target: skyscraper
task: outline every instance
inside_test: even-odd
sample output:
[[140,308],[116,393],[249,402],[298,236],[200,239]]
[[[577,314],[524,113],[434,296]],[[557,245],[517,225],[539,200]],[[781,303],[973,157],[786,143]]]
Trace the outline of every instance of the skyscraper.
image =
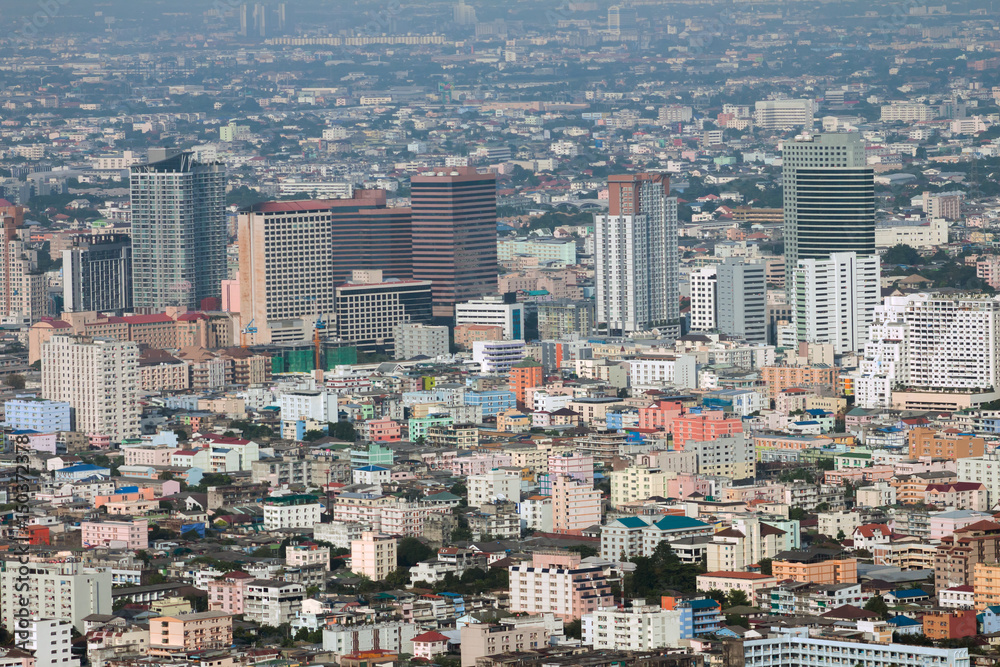
[[413,236],[411,208],[387,208],[387,191],[355,189],[351,198],[328,200],[331,218],[331,230],[334,240],[332,247],[333,257],[332,275],[335,282],[345,282],[351,279],[353,270],[381,270],[385,277],[406,280],[413,279]]
[[825,258],[836,252],[854,252],[860,255],[875,255],[875,222],[874,171],[867,163],[864,140],[857,133],[803,134],[783,145],[784,231],[786,275],[790,276],[802,258]]
[[163,149],[150,151],[150,163],[131,166],[132,251],[133,255],[133,304],[135,308],[157,310],[170,306],[198,308],[202,299],[221,296],[221,280],[227,278],[226,263],[227,226],[225,211],[226,169],[223,163],[202,164],[194,160],[192,152],[181,152],[170,155]]
[[497,292],[496,197],[496,180],[494,174],[480,174],[472,167],[460,167],[445,171],[423,173],[411,178],[413,279],[433,281],[434,318],[451,318],[454,314],[454,303]]
[[71,247],[63,251],[63,278],[64,312],[98,311],[111,312],[131,310],[133,297],[132,252],[131,240],[125,234],[104,234],[100,235],[82,235],[74,237]]
[[677,200],[669,195],[669,177],[662,174],[640,173],[609,177],[609,213],[595,217],[596,317],[598,328],[610,333],[626,333],[677,324],[679,313],[678,273],[679,269]]

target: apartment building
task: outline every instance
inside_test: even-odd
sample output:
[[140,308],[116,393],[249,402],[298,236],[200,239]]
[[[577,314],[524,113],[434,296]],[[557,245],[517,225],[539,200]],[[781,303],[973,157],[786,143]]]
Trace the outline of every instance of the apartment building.
[[395,537],[382,533],[376,533],[372,531],[367,531],[362,533],[360,538],[351,542],[351,568],[354,573],[364,575],[375,581],[383,580],[398,567],[396,555],[397,541]]
[[[14,560],[0,561],[0,589],[7,591],[20,591],[18,596],[6,595],[0,596],[0,620],[5,627],[14,627],[18,610],[25,607],[32,610],[41,618],[68,619],[79,632],[85,632],[86,628],[83,619],[92,614],[111,614],[112,575],[111,571],[85,572],[81,563],[60,562],[50,563],[33,562],[23,565]],[[26,585],[28,590],[21,590]]]
[[602,608],[582,617],[582,638],[585,645],[592,646],[594,651],[603,650],[648,651],[667,647],[676,648],[680,646],[681,634],[680,610],[665,610],[658,605],[647,605],[644,599],[630,600],[625,606]]
[[844,559],[833,559],[817,561],[794,561],[784,560],[780,554],[772,563],[772,574],[780,580],[791,579],[795,581],[825,584],[857,583],[857,560],[852,558]]
[[92,435],[107,435],[115,443],[138,437],[140,408],[138,401],[139,381],[138,363],[139,349],[136,343],[69,335],[54,335],[42,346],[42,394],[47,399],[69,403],[75,413],[75,429]]
[[524,322],[525,316],[523,304],[515,301],[512,294],[501,296],[490,296],[455,304],[455,326],[467,325],[498,326],[503,329],[503,340],[518,340],[524,338]]
[[602,509],[601,492],[593,487],[592,482],[588,483],[565,475],[551,472],[552,464],[550,460],[550,474],[552,481],[553,532],[558,533],[580,535],[585,529],[601,525]]
[[135,519],[128,521],[84,521],[80,523],[82,544],[86,548],[101,546],[134,550],[148,548],[148,521],[144,519]]
[[369,623],[351,625],[345,624],[337,624],[323,629],[323,650],[341,655],[374,650],[390,651],[396,654],[405,653],[413,653],[413,640],[419,632],[418,626],[413,622],[405,621],[395,621],[391,622]]
[[562,621],[549,614],[543,614],[502,619],[498,624],[484,624],[472,623],[461,627],[461,667],[475,667],[478,658],[518,651],[527,651],[548,646],[550,637],[562,633]]
[[[25,625],[18,628],[16,648],[31,652],[30,662],[22,662],[14,663],[27,667],[77,667],[80,663],[79,659],[73,656],[71,644],[73,627],[68,620],[60,618],[28,618]],[[5,667],[9,665],[5,662]]]
[[322,506],[314,495],[290,495],[280,497],[270,498],[263,505],[265,530],[276,530],[290,528],[311,528],[320,521]]
[[961,432],[959,429],[951,428],[943,430],[917,427],[910,430],[907,435],[909,447],[909,458],[915,460],[922,457],[945,458],[953,460],[962,458],[981,457],[985,452],[986,442],[984,438]]
[[248,584],[253,581],[252,577],[244,572],[234,571],[226,574],[213,581],[208,582],[207,587],[209,611],[217,611],[233,615],[239,615],[244,613],[244,601]]
[[581,619],[584,614],[613,604],[613,597],[605,568],[596,566],[582,566],[580,554],[561,551],[535,551],[530,562],[509,566],[511,612],[540,613],[550,612],[565,620]]
[[150,619],[150,633],[149,656],[167,656],[207,650],[229,648],[232,644],[232,624],[233,618],[230,614],[218,611],[209,611],[197,613],[181,614],[174,616],[162,616]]
[[722,667],[783,667],[794,664],[804,667],[822,667],[836,660],[849,664],[892,665],[899,667],[971,667],[967,648],[949,649],[907,645],[904,650],[899,644],[882,644],[810,637],[806,628],[789,629],[774,637],[731,642]]
[[301,610],[302,602],[305,597],[305,588],[302,584],[275,580],[256,579],[247,584],[244,596],[244,618],[249,621],[277,627],[284,623],[290,622]]

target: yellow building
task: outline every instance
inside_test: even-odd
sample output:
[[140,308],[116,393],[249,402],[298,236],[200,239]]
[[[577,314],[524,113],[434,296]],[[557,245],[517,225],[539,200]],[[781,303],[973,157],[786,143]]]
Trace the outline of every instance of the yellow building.
[[979,612],[984,611],[986,607],[1000,603],[1000,563],[975,563],[973,568],[974,608]]
[[157,617],[149,620],[150,641],[149,646],[149,656],[162,656],[174,654],[226,648],[232,646],[232,616],[222,612],[210,611],[206,612]]
[[613,507],[620,507],[628,503],[645,500],[653,496],[668,497],[667,485],[669,480],[676,477],[675,473],[640,467],[631,467],[621,470],[615,471],[610,474],[611,482],[611,503]]

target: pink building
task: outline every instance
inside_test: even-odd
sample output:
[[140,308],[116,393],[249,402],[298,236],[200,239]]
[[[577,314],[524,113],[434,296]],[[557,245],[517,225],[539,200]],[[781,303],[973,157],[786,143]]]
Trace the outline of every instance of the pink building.
[[573,552],[540,550],[533,553],[531,563],[524,562],[509,567],[510,587],[510,611],[514,613],[525,613],[534,614],[551,613],[565,620],[577,619],[600,608],[613,605],[614,601],[606,571],[599,567],[581,567],[581,555]]
[[508,454],[488,453],[470,456],[456,457],[450,460],[444,467],[450,470],[457,476],[481,475],[497,468],[512,466],[511,456]]
[[574,452],[568,452],[563,454],[549,455],[548,460],[548,472],[550,476],[555,477],[562,475],[579,481],[593,487],[594,479],[594,458]]
[[928,484],[925,490],[925,503],[943,508],[953,508],[957,510],[973,510],[982,512],[989,509],[987,502],[987,492],[985,486],[978,482],[954,482],[941,484]]
[[391,419],[385,418],[365,421],[362,426],[362,435],[367,441],[374,442],[398,442],[402,440],[402,425]]
[[697,493],[707,496],[714,495],[714,484],[709,480],[696,474],[686,473],[679,473],[675,478],[667,481],[667,496],[673,498],[685,498]]
[[220,611],[229,614],[238,615],[244,613],[244,600],[248,583],[254,580],[252,576],[244,572],[235,571],[230,572],[207,584],[208,598],[208,607],[210,611]]
[[221,281],[221,311],[240,313],[240,285],[239,274],[238,271],[232,280],[225,280]]
[[87,521],[81,522],[81,537],[82,545],[86,548],[103,546],[120,547],[133,550],[148,548],[148,522],[143,519],[128,521]]
[[879,465],[865,468],[850,468],[833,471],[826,471],[824,474],[824,483],[841,486],[846,482],[854,484],[882,481],[887,481],[893,478],[897,473],[892,465]]
[[985,520],[992,520],[992,515],[987,512],[959,511],[950,511],[935,515],[930,514],[930,540],[939,540],[943,538],[952,536],[957,529]]
[[569,477],[561,475],[552,477],[553,532],[580,535],[584,529],[601,524],[601,492],[593,488],[593,483],[585,483]]
[[694,415],[686,415],[673,420],[673,449],[683,449],[684,444],[689,440],[699,442],[714,441],[725,435],[739,434],[743,432],[742,420],[738,418],[725,418],[723,411],[709,411],[705,413]]
[[681,416],[684,410],[680,401],[669,401],[661,400],[649,406],[639,409],[639,428],[649,428],[669,432],[671,432],[673,420]]
[[92,449],[109,449],[111,445],[111,434],[96,434],[92,433],[88,434],[89,446]]
[[156,494],[153,488],[139,488],[133,492],[117,492],[113,494],[101,496],[95,496],[93,503],[95,508],[98,509],[109,503],[128,502],[134,502],[140,500],[151,500],[155,498]]

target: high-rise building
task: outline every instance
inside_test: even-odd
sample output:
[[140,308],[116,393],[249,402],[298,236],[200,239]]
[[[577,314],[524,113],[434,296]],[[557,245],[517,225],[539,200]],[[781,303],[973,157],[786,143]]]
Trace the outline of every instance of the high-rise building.
[[874,255],[859,255],[853,252],[832,253],[825,259],[801,258],[792,275],[792,283],[796,298],[795,320],[798,342],[833,344],[835,354],[863,350],[868,340],[869,331],[880,296],[880,259]]
[[728,258],[716,267],[717,275],[716,285],[717,297],[717,328],[723,334],[740,337],[751,343],[767,344],[766,280],[765,276],[766,268],[764,262],[737,258]]
[[139,346],[134,342],[60,334],[51,337],[42,347],[41,367],[43,396],[51,400],[68,402],[73,409],[76,430],[84,433],[108,435],[114,443],[139,436],[140,409],[138,399],[140,376],[138,368]]
[[679,269],[677,199],[669,196],[669,176],[662,174],[641,173],[610,176],[609,181],[609,214],[595,216],[596,318],[599,328],[609,333],[642,331],[655,327],[676,325],[679,314],[678,273]]
[[894,387],[906,387],[907,392],[940,394],[938,401],[958,400],[962,394],[989,394],[1000,384],[1000,301],[996,298],[974,295],[957,296],[923,293],[886,298],[883,305],[875,310],[864,357],[854,378],[856,402],[859,407],[893,407],[902,402],[893,397]]
[[874,172],[867,162],[864,140],[857,134],[803,134],[783,144],[784,231],[786,276],[791,276],[800,259],[823,259],[836,252],[854,252],[859,255],[875,255],[875,221]]
[[227,278],[226,254],[227,226],[225,210],[226,169],[223,163],[198,163],[189,151],[169,155],[164,149],[150,150],[149,163],[131,166],[131,223],[133,267],[133,307],[142,309],[161,310],[169,305],[197,309],[205,298],[221,296],[221,281]]
[[123,234],[104,234],[100,235],[82,235],[74,237],[71,247],[63,251],[63,291],[65,312],[83,312],[88,311],[119,312],[131,310],[133,294],[132,247],[130,238]]
[[20,635],[18,645],[32,653],[34,657],[32,663],[34,667],[77,667],[80,663],[80,659],[73,656],[71,644],[71,635],[72,626],[69,621],[63,618],[34,618],[26,619],[27,623],[24,635]]
[[[13,628],[22,609],[29,609],[34,617],[67,619],[81,633],[86,631],[85,617],[95,614],[110,614],[112,610],[112,575],[110,570],[86,572],[80,562],[31,562],[20,565],[16,559],[0,561],[0,589],[5,593],[0,598],[0,621],[5,627]],[[18,591],[18,595],[11,595],[12,591]]]
[[691,271],[689,278],[690,331],[707,332],[715,330],[717,325],[717,267],[713,265],[696,268]]
[[381,270],[386,277],[404,280],[413,279],[413,251],[411,245],[414,241],[410,208],[388,208],[386,190],[356,189],[350,198],[328,200],[331,218],[331,232],[333,236],[333,279],[335,283],[350,280],[354,270]]
[[525,322],[524,309],[524,304],[517,302],[513,293],[509,293],[502,296],[491,295],[480,299],[475,299],[455,305],[455,325],[485,325],[502,327],[504,340],[517,340],[525,338],[524,326]]
[[238,235],[240,266],[240,315],[246,344],[263,344],[301,340],[311,337],[317,320],[324,320],[333,314],[333,242],[329,199],[258,203],[238,215]]
[[448,171],[429,172],[411,177],[413,279],[433,281],[434,313],[435,318],[451,318],[454,314],[454,305],[458,302],[497,292],[496,213],[496,177],[492,174],[481,174],[471,167],[459,167]]
[[557,300],[537,302],[539,340],[571,338],[577,336],[587,336],[592,332],[594,321],[594,303],[589,300],[580,300],[561,299]]
[[407,323],[429,323],[432,319],[431,291],[432,287],[429,281],[383,279],[380,271],[357,271],[351,281],[337,286],[335,292],[336,331],[339,338],[357,346],[360,351],[394,354],[394,330],[396,325]]
[[48,298],[45,277],[36,271],[37,265],[37,253],[30,250],[21,238],[21,227],[23,223],[23,208],[12,204],[6,200],[0,199],[0,223],[2,223],[2,234],[0,250],[0,301],[2,301],[2,315],[36,320],[48,314]]

